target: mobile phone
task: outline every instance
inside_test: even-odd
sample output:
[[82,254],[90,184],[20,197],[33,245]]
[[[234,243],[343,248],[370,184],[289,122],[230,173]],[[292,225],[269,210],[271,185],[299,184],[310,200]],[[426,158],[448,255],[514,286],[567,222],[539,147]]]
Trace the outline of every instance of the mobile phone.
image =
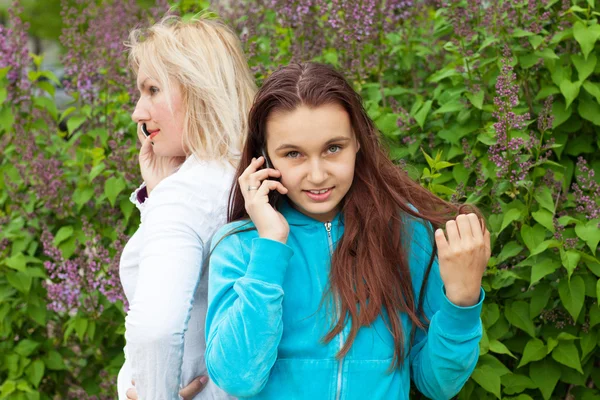
[[[281,194],[276,190],[271,190],[268,195],[269,199],[269,204],[275,209],[277,209],[277,206],[280,200]],[[261,150],[261,154],[264,158],[265,161],[263,165],[263,169],[266,168],[274,169],[273,165],[270,160],[267,153],[264,147]],[[270,177],[269,179],[279,181],[279,178]]]
[[150,132],[148,132],[147,128],[145,123],[144,122],[141,126],[141,130],[145,137],[149,137],[150,136]]

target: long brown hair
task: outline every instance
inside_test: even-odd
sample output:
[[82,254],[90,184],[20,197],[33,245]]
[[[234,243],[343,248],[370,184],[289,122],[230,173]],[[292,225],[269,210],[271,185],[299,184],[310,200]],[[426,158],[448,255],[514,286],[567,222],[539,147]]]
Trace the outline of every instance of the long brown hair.
[[[443,201],[409,178],[407,174],[391,162],[381,144],[377,130],[363,107],[361,98],[338,72],[326,65],[314,63],[294,63],[279,69],[267,78],[255,98],[249,117],[249,131],[231,193],[228,215],[228,223],[248,218],[237,179],[266,144],[266,122],[273,111],[292,111],[302,105],[312,108],[333,103],[343,106],[349,115],[353,131],[360,145],[356,160],[353,184],[345,197],[341,208],[344,232],[333,255],[330,274],[330,289],[341,305],[341,313],[324,339],[327,343],[343,330],[349,312],[351,326],[350,335],[337,356],[342,358],[349,350],[361,326],[369,326],[386,309],[389,327],[394,339],[395,347],[392,366],[400,366],[404,359],[404,336],[400,315],[405,312],[413,323],[413,329],[424,329],[428,322],[422,311],[423,294],[416,302],[405,248],[408,244],[402,213],[430,222],[432,228],[440,227],[460,213],[463,207]],[[429,238],[433,249],[421,288],[422,295],[437,252],[432,229],[430,229]]]

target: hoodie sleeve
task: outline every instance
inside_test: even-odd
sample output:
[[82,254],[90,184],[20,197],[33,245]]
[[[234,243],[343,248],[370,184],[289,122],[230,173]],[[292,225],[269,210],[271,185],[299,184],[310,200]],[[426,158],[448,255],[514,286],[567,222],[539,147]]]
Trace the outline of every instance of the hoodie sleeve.
[[253,238],[250,249],[245,255],[238,235],[234,234],[222,236],[222,233],[232,230],[230,225],[220,231],[212,241],[216,244],[210,258],[209,281],[209,304],[206,324],[206,363],[209,376],[217,386],[234,396],[245,397],[257,394],[264,388],[277,357],[277,350],[283,333],[282,312],[282,305],[284,294],[282,286],[289,261],[293,253],[291,248],[279,242],[261,238]]
[[[433,263],[426,287],[424,289],[423,310],[429,322],[428,330],[417,330],[410,353],[411,377],[419,391],[428,397],[435,400],[450,399],[460,391],[475,368],[479,355],[479,343],[482,336],[482,326],[480,316],[485,293],[482,288],[479,303],[469,307],[459,307],[450,302],[445,294],[436,256]],[[432,243],[433,236],[429,233],[429,229],[421,222],[414,222],[410,258],[411,271],[414,290],[419,291],[433,250]]]

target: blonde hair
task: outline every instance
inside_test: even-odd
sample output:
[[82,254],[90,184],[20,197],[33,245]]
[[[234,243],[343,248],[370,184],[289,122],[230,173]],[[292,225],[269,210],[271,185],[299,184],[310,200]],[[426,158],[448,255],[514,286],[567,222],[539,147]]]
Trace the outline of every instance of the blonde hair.
[[181,87],[185,109],[183,140],[183,146],[188,154],[194,154],[201,159],[226,159],[235,165],[246,135],[248,114],[256,91],[254,80],[250,72],[238,38],[226,25],[215,19],[210,19],[205,15],[199,15],[185,21],[175,16],[169,16],[147,29],[136,29],[132,31],[126,44],[130,48],[129,57],[129,65],[133,72],[137,75],[141,65],[147,74],[158,81],[164,89],[167,99],[171,98],[171,83],[176,82]]

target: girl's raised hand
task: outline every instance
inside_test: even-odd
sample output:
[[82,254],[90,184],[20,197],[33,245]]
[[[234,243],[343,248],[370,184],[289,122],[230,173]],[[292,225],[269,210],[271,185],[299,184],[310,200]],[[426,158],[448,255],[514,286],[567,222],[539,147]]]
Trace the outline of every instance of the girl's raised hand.
[[467,215],[459,215],[456,219],[446,222],[446,236],[441,228],[435,231],[435,236],[438,252],[440,274],[444,284],[447,298],[455,305],[467,307],[476,304],[479,300],[482,277],[491,254],[490,234],[476,214],[471,213]]
[[239,186],[245,201],[245,208],[256,227],[260,237],[275,240],[286,244],[289,231],[289,226],[285,218],[269,204],[269,200],[268,195],[271,190],[275,190],[284,195],[288,193],[287,189],[278,181],[267,178],[278,178],[282,175],[279,171],[271,168],[259,169],[264,163],[264,157],[260,156],[258,159],[254,158],[250,164],[238,179]]
[[146,182],[146,186],[149,194],[160,181],[174,173],[181,164],[185,161],[185,157],[171,157],[159,156],[155,154],[152,144],[153,134],[147,137],[142,133],[138,123],[138,138],[142,145],[139,155],[139,162],[142,178]]

